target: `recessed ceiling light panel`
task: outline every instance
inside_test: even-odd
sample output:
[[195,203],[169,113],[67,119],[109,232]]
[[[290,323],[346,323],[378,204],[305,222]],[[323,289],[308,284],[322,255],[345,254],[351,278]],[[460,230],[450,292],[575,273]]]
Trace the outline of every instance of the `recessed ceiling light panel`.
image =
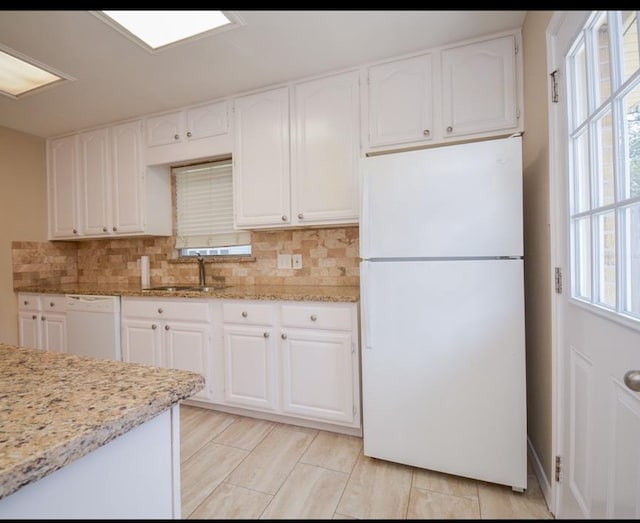
[[110,10],[92,13],[132,39],[149,51],[154,51],[198,37],[208,35],[216,31],[227,29],[243,24],[238,17],[230,13],[225,14],[221,11],[209,10]]
[[14,98],[18,98],[31,93],[42,88],[67,80],[72,80],[72,78],[56,71],[52,68],[43,65],[8,47],[0,45],[0,94]]

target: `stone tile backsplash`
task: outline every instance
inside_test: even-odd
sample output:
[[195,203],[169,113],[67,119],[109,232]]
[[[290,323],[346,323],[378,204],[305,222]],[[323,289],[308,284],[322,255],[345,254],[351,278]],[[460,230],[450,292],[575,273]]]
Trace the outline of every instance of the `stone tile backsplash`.
[[[12,242],[12,253],[14,286],[25,286],[45,281],[52,283],[94,283],[135,285],[140,283],[139,256],[148,255],[150,259],[151,285],[169,283],[198,283],[198,270],[195,261],[176,258],[175,237],[141,238],[91,240],[76,242]],[[222,283],[236,285],[359,285],[359,228],[347,227],[269,231],[253,231],[252,236],[252,256],[248,258],[237,257],[230,260],[211,260],[206,264],[207,283]],[[303,269],[277,269],[277,253],[302,254]]]

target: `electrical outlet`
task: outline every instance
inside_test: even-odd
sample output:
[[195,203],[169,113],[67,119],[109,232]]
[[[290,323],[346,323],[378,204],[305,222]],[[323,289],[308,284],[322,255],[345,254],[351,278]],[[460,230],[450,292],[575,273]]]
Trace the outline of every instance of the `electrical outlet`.
[[281,254],[279,253],[277,257],[277,268],[280,269],[291,269],[292,267],[292,258],[291,254]]
[[292,261],[293,269],[301,269],[302,267],[302,255],[300,254],[296,254],[292,255]]

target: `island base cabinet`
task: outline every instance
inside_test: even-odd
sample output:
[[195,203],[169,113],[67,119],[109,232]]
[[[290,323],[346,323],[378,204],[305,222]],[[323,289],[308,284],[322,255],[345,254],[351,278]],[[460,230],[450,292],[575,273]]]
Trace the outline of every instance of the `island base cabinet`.
[[180,468],[180,439],[179,406],[177,405],[73,462],[58,470],[0,500],[0,518],[5,519],[164,519],[181,519]]
[[328,421],[352,423],[356,414],[354,404],[352,367],[353,351],[351,333],[295,331],[288,329],[282,341],[282,368],[283,408],[284,412],[295,415],[307,416]]

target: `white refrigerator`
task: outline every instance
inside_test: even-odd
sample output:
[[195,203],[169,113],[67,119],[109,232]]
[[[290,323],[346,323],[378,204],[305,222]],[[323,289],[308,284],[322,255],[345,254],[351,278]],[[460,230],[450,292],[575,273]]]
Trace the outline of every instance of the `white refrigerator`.
[[363,443],[366,456],[505,485],[522,492],[527,484],[523,253],[521,136],[368,157],[361,160],[363,195],[360,229],[361,267]]

